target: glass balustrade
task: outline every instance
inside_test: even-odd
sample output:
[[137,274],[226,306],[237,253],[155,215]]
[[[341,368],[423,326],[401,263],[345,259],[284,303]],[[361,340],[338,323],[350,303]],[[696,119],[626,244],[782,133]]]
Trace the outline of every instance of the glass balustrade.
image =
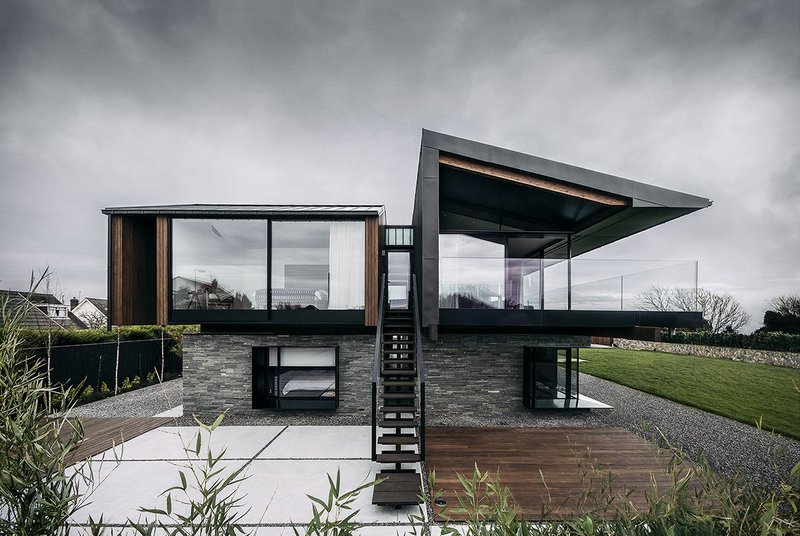
[[[574,259],[570,262],[564,259],[505,258],[498,257],[441,257],[439,264],[439,307],[445,309],[619,310],[696,310],[697,282],[697,261],[665,261]],[[668,292],[684,296],[683,303],[660,303],[658,297]]]

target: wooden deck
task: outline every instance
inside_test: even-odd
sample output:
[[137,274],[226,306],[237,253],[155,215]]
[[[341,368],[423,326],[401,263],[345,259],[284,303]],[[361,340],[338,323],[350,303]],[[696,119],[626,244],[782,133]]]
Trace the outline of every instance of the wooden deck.
[[114,446],[154,429],[174,421],[171,417],[146,417],[142,418],[81,418],[84,430],[84,439],[71,457],[71,463],[83,460],[106,451]]
[[548,429],[526,428],[478,428],[432,427],[426,429],[426,465],[429,472],[435,470],[436,477],[435,488],[442,491],[447,504],[443,513],[454,519],[464,519],[449,509],[459,506],[453,490],[463,491],[456,477],[456,472],[468,477],[472,475],[476,464],[481,471],[499,472],[501,484],[508,487],[528,520],[540,520],[545,509],[550,511],[546,518],[564,518],[592,508],[577,508],[577,496],[589,489],[600,490],[600,482],[611,473],[614,477],[613,490],[619,493],[634,489],[629,499],[640,508],[646,505],[645,492],[652,489],[652,477],[662,490],[672,481],[666,470],[670,455],[657,449],[641,437],[621,428],[560,428]]

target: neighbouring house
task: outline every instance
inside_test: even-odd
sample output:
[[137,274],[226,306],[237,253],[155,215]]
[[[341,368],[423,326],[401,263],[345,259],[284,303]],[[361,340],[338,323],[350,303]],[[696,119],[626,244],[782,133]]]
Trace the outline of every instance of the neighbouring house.
[[80,300],[73,298],[70,301],[71,313],[81,321],[85,327],[92,329],[106,327],[108,324],[107,300],[98,298],[84,298]]
[[[579,349],[590,345],[591,335],[624,336],[641,327],[697,327],[702,322],[699,312],[641,311],[636,297],[651,286],[696,289],[696,262],[608,259],[583,256],[608,244],[711,205],[707,199],[426,130],[422,139],[412,220],[406,225],[388,225],[383,205],[170,205],[109,208],[109,307],[111,324],[200,323],[200,333],[184,337],[184,406],[186,413],[257,413],[291,410],[327,410],[331,420],[371,418],[373,459],[396,467],[423,459],[425,420],[501,419],[509,412],[531,409],[584,409],[605,406],[579,393]],[[416,503],[416,494],[379,489],[372,499],[377,505]]]
[[85,327],[79,319],[71,314],[69,306],[64,304],[52,294],[35,292],[7,290],[0,290],[0,303],[7,301],[7,306],[11,309],[19,308],[23,313],[20,320],[22,328],[37,329],[77,329]]

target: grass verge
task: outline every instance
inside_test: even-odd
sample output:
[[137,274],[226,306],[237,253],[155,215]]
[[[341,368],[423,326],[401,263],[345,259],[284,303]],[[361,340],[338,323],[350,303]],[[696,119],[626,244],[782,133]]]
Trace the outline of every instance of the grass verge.
[[655,352],[615,349],[581,349],[581,371],[620,384],[752,425],[762,418],[762,427],[799,440],[800,433],[800,370],[788,368],[710,358]]

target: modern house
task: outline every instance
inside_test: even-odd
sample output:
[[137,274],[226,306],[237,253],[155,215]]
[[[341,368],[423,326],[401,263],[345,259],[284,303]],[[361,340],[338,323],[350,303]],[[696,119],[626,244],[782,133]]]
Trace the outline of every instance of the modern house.
[[[702,198],[430,131],[423,131],[412,222],[405,226],[387,225],[382,205],[325,206],[227,205],[175,205],[106,208],[109,219],[109,322],[114,325],[184,323],[201,324],[201,333],[185,337],[184,348],[184,407],[186,412],[276,412],[307,409],[328,411],[331,419],[373,419],[373,460],[401,466],[424,458],[425,421],[467,423],[472,419],[501,418],[524,409],[584,409],[597,404],[579,393],[578,349],[589,345],[590,335],[625,335],[639,326],[687,327],[701,324],[700,313],[641,311],[636,297],[651,286],[696,289],[697,263],[583,259],[582,254],[711,205]],[[385,505],[416,501],[415,493],[397,494],[402,482],[392,490],[376,490],[374,502]]]

